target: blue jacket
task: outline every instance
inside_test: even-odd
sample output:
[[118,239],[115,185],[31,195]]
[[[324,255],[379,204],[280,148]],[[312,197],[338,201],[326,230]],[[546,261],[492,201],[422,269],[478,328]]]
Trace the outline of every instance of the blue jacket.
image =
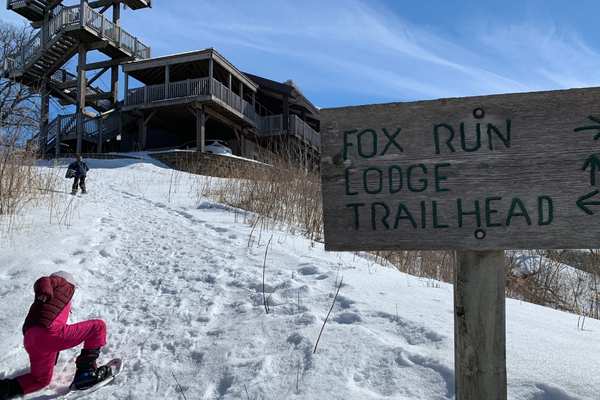
[[75,161],[68,166],[68,169],[71,169],[75,171],[75,177],[85,177],[89,168],[85,162],[83,161]]

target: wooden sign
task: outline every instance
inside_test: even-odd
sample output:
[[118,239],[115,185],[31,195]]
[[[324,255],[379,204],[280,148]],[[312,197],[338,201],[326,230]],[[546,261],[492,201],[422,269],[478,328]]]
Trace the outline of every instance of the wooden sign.
[[322,181],[326,249],[332,250],[462,249],[475,250],[534,248],[596,248],[600,244],[600,88],[446,99],[430,101],[322,109]]

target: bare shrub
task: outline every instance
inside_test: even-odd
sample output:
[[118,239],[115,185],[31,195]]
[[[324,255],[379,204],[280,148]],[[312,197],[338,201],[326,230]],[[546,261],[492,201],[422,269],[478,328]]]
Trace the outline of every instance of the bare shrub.
[[232,179],[221,180],[217,179],[207,179],[202,182],[201,195],[231,206],[252,212],[262,217],[254,219],[256,223],[276,224],[294,231],[298,229],[311,240],[322,241],[323,230],[320,176],[316,166],[307,164],[298,164],[297,159],[288,156],[272,157],[268,165],[254,166],[250,163],[245,167],[229,171],[222,175]]

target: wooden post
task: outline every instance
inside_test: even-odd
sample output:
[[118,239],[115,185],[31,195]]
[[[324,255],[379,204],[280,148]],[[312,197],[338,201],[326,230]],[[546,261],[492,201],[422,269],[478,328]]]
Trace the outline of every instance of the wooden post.
[[[116,66],[111,67],[111,96],[113,100],[113,103],[117,103],[118,99],[119,93],[118,94],[119,88],[118,82],[119,76],[119,65],[114,65]],[[112,20],[115,26],[120,26],[121,8],[120,1],[115,1],[113,7]]]
[[289,99],[288,97],[284,95],[283,98],[283,113],[282,130],[287,132],[287,131],[289,127]]
[[58,118],[57,124],[57,128],[55,140],[55,158],[58,158],[60,153],[60,145],[62,126],[62,115],[60,115],[56,118]]
[[102,153],[103,148],[103,133],[104,125],[103,120],[101,117],[98,121],[98,138],[97,149],[97,153]]
[[456,400],[507,400],[507,394],[505,305],[505,284],[504,251],[457,251],[454,292],[455,324],[455,366]]
[[138,143],[139,151],[143,151],[144,150],[146,146],[147,132],[147,126],[145,122],[144,116],[141,116],[138,120]]
[[86,71],[82,68],[86,63],[86,59],[87,51],[84,44],[79,45],[78,68],[78,88],[77,111],[77,140],[76,151],[79,155],[82,150],[82,144],[84,129],[84,113],[86,105],[87,84]]
[[213,85],[214,69],[214,63],[212,58],[210,58],[209,61],[209,75],[208,90],[208,94],[211,95],[213,91],[212,89]]
[[125,85],[124,89],[125,105],[128,105],[128,100],[129,82],[129,75],[130,74],[126,73],[124,75],[124,85]]
[[171,97],[169,95],[170,77],[170,65],[166,65],[165,68],[165,94],[166,98],[167,98]]
[[196,108],[194,109],[196,118],[196,127],[197,151],[204,153],[205,151],[205,131],[206,117],[205,112],[203,107],[199,108],[201,109]]
[[48,135],[49,102],[48,81],[46,77],[42,84],[41,100],[40,121],[40,141],[39,146],[40,156],[44,156],[46,151]]

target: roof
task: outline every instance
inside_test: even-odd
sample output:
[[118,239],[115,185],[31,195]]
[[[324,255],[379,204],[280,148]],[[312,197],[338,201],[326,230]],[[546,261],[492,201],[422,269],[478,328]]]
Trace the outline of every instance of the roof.
[[153,58],[128,62],[123,65],[123,72],[128,73],[169,65],[186,63],[191,62],[205,60],[212,58],[223,66],[231,71],[234,76],[246,85],[256,91],[258,87],[256,83],[237,68],[223,56],[213,48],[208,48],[203,50],[194,51],[179,53]]
[[319,109],[312,104],[309,99],[305,97],[303,93],[293,81],[289,80],[283,83],[279,82],[252,74],[245,72],[243,73],[257,84],[260,88],[290,97],[294,97],[299,99],[301,103],[306,106],[306,108],[314,114],[319,115]]

